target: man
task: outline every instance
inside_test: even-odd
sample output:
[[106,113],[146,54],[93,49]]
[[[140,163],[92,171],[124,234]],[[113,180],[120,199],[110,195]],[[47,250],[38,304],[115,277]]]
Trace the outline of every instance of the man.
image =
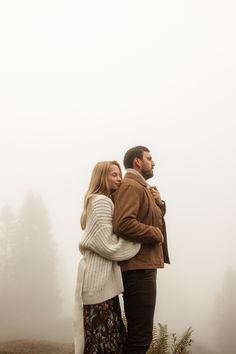
[[152,340],[153,321],[156,299],[156,278],[157,268],[163,268],[165,263],[169,263],[166,233],[164,218],[165,210],[165,204],[161,199],[160,194],[156,187],[150,187],[146,181],[153,176],[153,169],[155,165],[150,154],[149,149],[143,146],[137,146],[128,150],[124,157],[124,166],[127,172],[120,187],[114,195],[114,202],[115,206],[113,220],[114,231],[118,236],[130,241],[141,243],[141,248],[138,254],[129,260],[120,263],[123,278],[124,288],[124,306],[128,328],[128,333],[125,354],[141,354],[146,353]]

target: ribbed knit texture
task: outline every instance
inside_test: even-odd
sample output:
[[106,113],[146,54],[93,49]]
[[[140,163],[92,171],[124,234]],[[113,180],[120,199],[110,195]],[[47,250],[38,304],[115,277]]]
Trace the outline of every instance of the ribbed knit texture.
[[120,294],[123,290],[121,271],[117,261],[129,259],[136,255],[140,249],[140,244],[127,241],[116,236],[112,231],[112,219],[114,207],[112,200],[104,195],[94,195],[89,210],[85,229],[83,237],[79,245],[80,251],[84,257],[79,264],[75,300],[75,315],[74,332],[75,354],[83,353],[83,326],[81,325],[83,318],[82,304],[94,304],[102,302]]
[[140,248],[139,244],[129,242],[117,237],[112,231],[112,218],[114,207],[112,200],[104,195],[95,195],[92,200],[88,215],[86,227],[83,238],[79,244],[79,248],[84,257],[86,265],[86,271],[84,276],[82,296],[84,304],[92,304],[101,302],[113,297],[122,292],[123,290],[122,280],[120,268],[116,261],[119,261],[129,259],[136,255]]

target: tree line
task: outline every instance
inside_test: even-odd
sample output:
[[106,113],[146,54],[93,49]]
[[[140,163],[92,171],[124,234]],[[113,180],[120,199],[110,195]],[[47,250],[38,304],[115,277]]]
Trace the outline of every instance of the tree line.
[[16,215],[10,206],[5,206],[0,212],[0,325],[0,338],[5,336],[20,336],[26,337],[30,334],[33,335],[43,328],[46,328],[49,323],[55,322],[60,315],[61,309],[61,299],[58,278],[58,262],[57,247],[52,235],[50,222],[47,210],[41,198],[30,192],[26,197],[18,213]]

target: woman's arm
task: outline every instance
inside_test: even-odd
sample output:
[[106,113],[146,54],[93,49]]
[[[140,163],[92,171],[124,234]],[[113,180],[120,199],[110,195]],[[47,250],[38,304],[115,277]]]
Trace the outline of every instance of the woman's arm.
[[91,209],[88,217],[87,224],[85,232],[85,236],[78,246],[82,254],[86,251],[86,249],[94,252],[107,259],[116,261],[120,261],[132,258],[137,254],[140,249],[140,244],[127,241],[121,238],[119,238],[113,233],[112,228],[112,221],[113,211],[114,207],[112,201],[107,197],[103,196],[99,196],[94,198],[91,205]]

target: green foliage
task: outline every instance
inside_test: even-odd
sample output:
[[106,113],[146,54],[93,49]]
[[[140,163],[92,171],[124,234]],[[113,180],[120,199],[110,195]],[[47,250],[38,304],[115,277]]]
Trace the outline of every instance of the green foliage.
[[169,345],[168,340],[169,336],[166,325],[162,326],[163,325],[159,324],[159,334],[156,326],[154,326],[153,333],[153,339],[150,347],[148,353],[153,354],[151,353],[162,354],[169,354]]
[[[163,325],[159,323],[158,326],[154,325],[153,330],[153,337],[152,342],[147,353],[148,354],[192,354],[188,347],[191,347],[193,341],[191,338],[193,331],[191,327],[190,327],[184,332],[182,336],[179,337],[174,333],[169,334],[168,330],[167,325]],[[123,314],[122,318],[126,328],[127,328],[127,321],[125,315]]]
[[177,337],[175,333],[169,335],[167,325],[162,325],[158,323],[159,331],[155,325],[153,331],[153,339],[150,347],[147,354],[189,354],[191,353],[188,348],[191,346],[192,342],[191,336],[193,331],[190,326],[181,337]]

